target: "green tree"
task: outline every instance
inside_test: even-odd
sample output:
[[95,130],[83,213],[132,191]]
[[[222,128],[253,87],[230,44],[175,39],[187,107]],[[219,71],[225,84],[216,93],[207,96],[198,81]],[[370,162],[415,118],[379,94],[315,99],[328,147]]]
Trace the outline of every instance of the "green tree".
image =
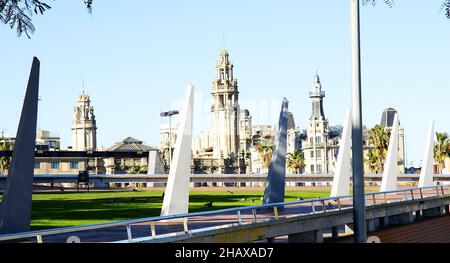
[[[450,0],[443,0],[441,7],[441,11],[443,11],[446,18],[449,19],[450,19]],[[362,3],[363,5],[372,4],[374,7],[377,2],[377,0],[362,0]],[[382,1],[390,7],[392,7],[394,3],[394,0],[384,0]]]
[[442,171],[445,167],[445,159],[450,157],[450,138],[449,138],[447,133],[436,133],[437,141],[434,146],[434,158],[437,163],[438,161],[439,167],[439,173],[442,173]]
[[271,160],[274,146],[272,142],[271,141],[266,139],[261,139],[263,140],[257,141],[255,146],[259,154],[261,159],[263,160],[263,164],[266,169],[269,167]]
[[135,165],[129,169],[128,172],[131,174],[147,174],[148,170],[147,167],[139,165]]
[[367,155],[366,162],[372,170],[378,173],[384,170],[384,163],[386,158],[390,136],[390,131],[382,126],[377,124],[375,127],[369,130],[368,135],[369,143],[372,147],[372,148]]
[[305,165],[305,161],[304,154],[302,151],[296,150],[294,152],[290,153],[287,154],[287,167],[292,170],[297,174],[300,174],[302,169]]
[[[34,13],[35,15],[42,14],[52,8],[48,4],[41,0],[0,0],[0,21],[8,25],[12,28],[16,27],[17,34],[20,36],[24,33],[30,38],[30,34],[32,34],[35,30],[31,17]],[[450,20],[450,0],[443,0],[441,9],[444,11],[444,15]],[[84,3],[90,13],[92,10],[93,0],[84,0]],[[363,5],[371,4],[374,5],[376,4],[377,0],[362,0]],[[395,1],[392,0],[383,0],[387,5],[391,7]]]
[[[7,173],[8,170],[10,165],[10,158],[8,157],[0,157],[0,174],[3,174]],[[9,151],[11,150],[11,146],[6,142],[6,138],[0,137],[0,142],[2,142],[0,145],[0,151]]]
[[[31,19],[32,15],[42,15],[46,11],[52,8],[48,4],[41,0],[0,0],[0,21],[8,25],[12,28],[16,28],[17,35],[20,36],[24,33],[30,38],[30,34],[34,33],[35,29]],[[92,9],[93,0],[84,0],[84,3],[90,13]]]
[[375,171],[375,173],[378,173],[378,169],[379,165],[380,162],[379,157],[375,151],[369,151],[365,160],[365,161],[369,166],[370,171]]

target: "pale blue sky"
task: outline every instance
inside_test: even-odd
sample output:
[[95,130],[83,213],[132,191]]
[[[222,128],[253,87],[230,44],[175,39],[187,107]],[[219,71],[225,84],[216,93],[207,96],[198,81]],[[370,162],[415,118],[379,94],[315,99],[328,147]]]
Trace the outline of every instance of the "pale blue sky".
[[[37,30],[31,39],[17,37],[15,32],[4,25],[0,26],[1,45],[0,62],[0,84],[3,112],[0,122],[0,130],[5,128],[8,135],[15,136],[22,102],[32,57],[37,56],[41,61],[41,84],[38,126],[60,134],[63,146],[71,145],[71,116],[76,97],[85,81],[85,90],[91,95],[97,119],[99,145],[109,146],[126,136],[133,136],[155,146],[159,143],[160,110],[167,110],[178,105],[183,98],[187,83],[192,82],[196,88],[196,109],[194,129],[196,133],[210,125],[208,112],[211,83],[215,77],[215,66],[224,36],[239,82],[241,106],[250,108],[255,124],[275,124],[283,95],[288,98],[297,124],[303,129],[311,109],[308,93],[311,86],[314,69],[318,69],[326,92],[325,113],[332,125],[342,124],[346,108],[350,103],[350,65],[349,0],[302,1],[282,0],[275,1],[261,0],[197,0],[143,1],[95,0],[94,13],[88,15],[81,0],[49,1],[53,8],[43,16],[34,16],[33,20]],[[449,112],[450,23],[440,12],[441,0],[396,0],[394,8],[387,8],[381,0],[375,8],[368,6],[362,9],[363,124],[371,127],[380,122],[382,110],[389,106],[396,108],[406,133],[407,160],[417,165],[421,158],[428,124],[431,119],[436,120],[436,130],[450,132]]]

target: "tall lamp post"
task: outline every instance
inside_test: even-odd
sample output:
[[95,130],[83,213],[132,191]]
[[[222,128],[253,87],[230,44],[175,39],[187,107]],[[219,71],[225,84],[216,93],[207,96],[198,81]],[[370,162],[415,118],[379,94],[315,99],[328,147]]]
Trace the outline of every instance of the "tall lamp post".
[[360,44],[360,27],[359,0],[350,0],[351,10],[351,36],[352,58],[352,156],[353,188],[353,210],[354,236],[354,243],[365,243],[367,238],[366,227],[365,202],[364,185],[363,151],[362,132],[362,120],[361,85]]
[[171,117],[174,115],[180,114],[178,110],[173,110],[171,111],[165,112],[161,112],[160,115],[162,117],[169,117],[169,138],[168,142],[169,152],[169,166],[170,168],[171,161],[171,157],[172,153],[171,144],[172,136],[171,131]]

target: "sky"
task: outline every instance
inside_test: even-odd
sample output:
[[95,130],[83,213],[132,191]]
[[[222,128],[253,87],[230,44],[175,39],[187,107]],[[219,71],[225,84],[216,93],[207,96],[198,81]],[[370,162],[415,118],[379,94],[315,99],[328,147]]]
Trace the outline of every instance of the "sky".
[[[249,109],[255,124],[276,124],[283,97],[287,97],[297,125],[304,129],[312,108],[308,93],[311,88],[314,72],[318,70],[326,95],[324,109],[331,126],[342,124],[351,99],[350,1],[234,0],[223,1],[213,0],[122,1],[116,0],[95,0],[93,14],[87,12],[82,0],[47,1],[53,7],[42,16],[32,16],[36,31],[29,40],[25,35],[17,37],[16,32],[5,25],[0,25],[0,83],[2,115],[0,119],[0,129],[10,136],[15,136],[32,59],[35,55],[41,62],[40,97],[38,120],[38,127],[60,135],[63,148],[71,145],[71,121],[76,98],[83,90],[89,94],[95,110],[98,129],[98,146],[108,147],[130,135],[151,145],[159,145],[159,126],[168,121],[160,119],[159,112],[180,108],[185,94],[187,84],[192,83],[195,87],[194,135],[210,127],[210,94],[220,50],[226,47],[235,66],[234,76],[238,79],[240,107]],[[434,120],[437,132],[450,132],[449,110],[450,86],[450,22],[440,10],[442,1],[397,0],[391,9],[380,0],[375,7],[367,6],[361,8],[362,91],[364,125],[372,127],[380,122],[382,111],[389,106],[398,110],[401,124],[405,128],[407,165],[420,166],[429,121]]]

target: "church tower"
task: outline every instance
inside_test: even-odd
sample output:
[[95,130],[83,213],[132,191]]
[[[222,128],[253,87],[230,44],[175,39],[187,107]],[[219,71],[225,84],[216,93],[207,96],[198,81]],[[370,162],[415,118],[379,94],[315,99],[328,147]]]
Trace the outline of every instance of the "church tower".
[[328,163],[329,156],[329,152],[327,148],[328,144],[328,121],[325,117],[323,106],[323,100],[325,96],[325,93],[322,89],[322,87],[318,73],[316,71],[313,81],[312,89],[309,94],[312,101],[312,112],[308,121],[307,132],[307,141],[304,148],[306,173],[315,174],[324,174],[329,172],[329,161]]
[[239,118],[240,110],[238,102],[238,88],[237,81],[233,75],[233,65],[229,59],[229,54],[227,50],[222,50],[220,53],[220,61],[217,62],[216,69],[216,79],[213,83],[212,92],[212,107],[211,107],[213,126],[213,141],[214,139],[213,157],[219,159],[225,159],[230,158],[234,160],[238,157],[240,140],[239,137]]
[[81,151],[96,150],[97,146],[96,129],[97,131],[96,123],[93,106],[91,106],[91,102],[89,96],[83,92],[83,93],[78,96],[76,104],[74,108],[74,113],[72,121],[72,149],[75,151]]

